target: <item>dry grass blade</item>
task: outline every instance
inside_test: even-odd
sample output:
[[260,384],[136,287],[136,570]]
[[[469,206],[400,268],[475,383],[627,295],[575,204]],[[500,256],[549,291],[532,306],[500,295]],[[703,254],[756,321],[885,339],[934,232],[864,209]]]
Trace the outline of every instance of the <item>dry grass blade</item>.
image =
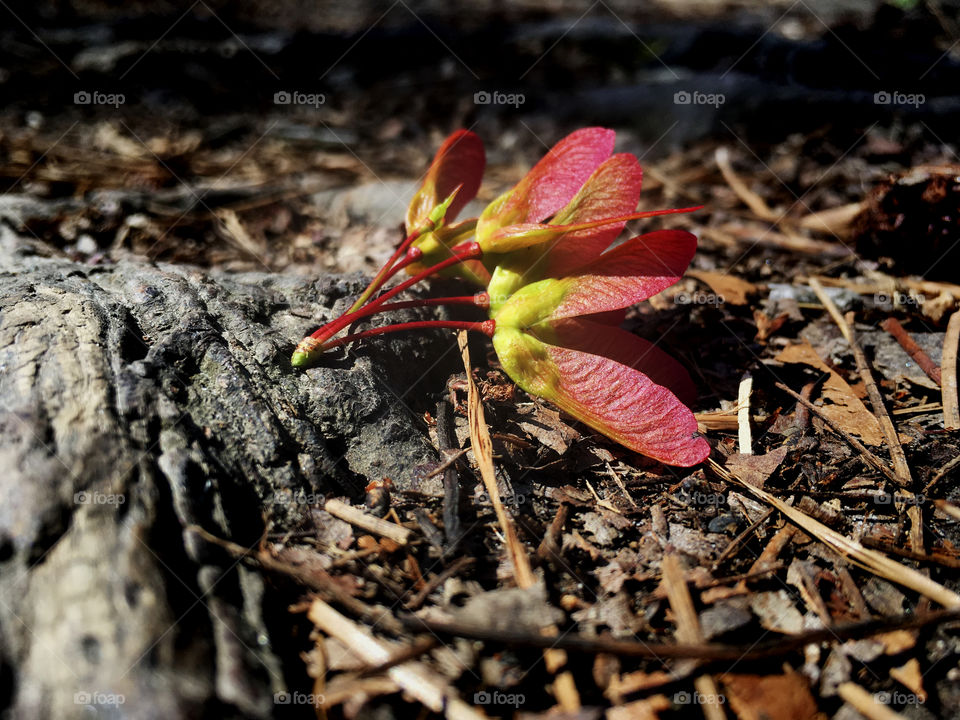
[[947,608],[960,608],[960,595],[952,591],[918,571],[900,564],[880,553],[866,548],[862,544],[835,531],[806,514],[763,490],[747,483],[712,460],[708,463],[718,475],[741,486],[762,501],[778,510],[799,527],[857,565],[885,579],[911,589]]
[[486,423],[478,389],[473,379],[466,332],[461,331],[457,337],[466,373],[468,389],[468,413],[470,437],[475,458],[487,493],[493,506],[507,545],[507,549],[512,561],[517,585],[522,588],[530,587],[536,582],[526,552],[517,537],[513,524],[504,507],[498,489],[493,462],[492,444]]
[[958,344],[960,340],[960,310],[953,313],[949,321],[945,338],[941,366],[942,390],[944,421],[944,427],[951,430],[960,429],[960,403],[958,403],[958,385],[957,366]]
[[[468,390],[468,415],[470,435],[475,458],[486,490],[498,518],[513,565],[517,585],[522,588],[532,587],[536,582],[526,552],[518,539],[511,519],[507,514],[500,497],[495,475],[491,440],[486,424],[479,392],[473,379],[466,332],[462,331],[457,335],[466,374]],[[554,691],[560,705],[564,710],[575,711],[580,708],[579,695],[571,673],[563,672],[556,676]],[[566,663],[566,655],[562,650],[548,649],[543,653],[547,667],[552,673]],[[543,630],[544,635],[557,634],[556,627],[548,627]]]

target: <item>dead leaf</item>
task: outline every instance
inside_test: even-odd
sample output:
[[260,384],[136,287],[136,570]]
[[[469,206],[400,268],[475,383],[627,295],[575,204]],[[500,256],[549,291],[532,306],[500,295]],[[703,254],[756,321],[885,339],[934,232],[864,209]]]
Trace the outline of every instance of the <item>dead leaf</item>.
[[749,296],[757,291],[757,286],[729,273],[698,270],[688,270],[686,275],[694,278],[706,284],[721,301],[734,305],[746,305]]
[[807,679],[799,673],[788,673],[781,675],[738,675],[728,674],[720,676],[731,708],[740,720],[806,720],[821,717],[809,688]]
[[846,381],[823,361],[808,342],[788,346],[775,357],[777,361],[789,364],[804,364],[829,375],[823,386],[822,395],[826,401],[821,408],[824,414],[840,427],[869,445],[878,446],[883,443],[883,436],[877,419],[866,407]]
[[728,457],[725,465],[745,481],[754,486],[762,488],[765,482],[779,467],[789,450],[784,446],[773,450],[763,455],[751,455],[735,454]]

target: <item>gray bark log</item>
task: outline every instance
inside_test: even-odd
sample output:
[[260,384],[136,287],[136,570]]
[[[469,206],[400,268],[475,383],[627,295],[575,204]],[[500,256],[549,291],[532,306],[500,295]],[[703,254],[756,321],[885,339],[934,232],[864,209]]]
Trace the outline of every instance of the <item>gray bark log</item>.
[[415,466],[436,458],[413,404],[428,407],[417,395],[443,387],[433,379],[416,385],[426,374],[444,378],[457,358],[449,338],[431,343],[410,335],[372,342],[306,372],[293,372],[287,359],[299,337],[343,309],[363,284],[359,277],[310,279],[262,273],[228,275],[182,267],[123,262],[112,266],[92,266],[32,255],[23,239],[0,226],[0,680],[12,717],[89,718],[87,704],[97,705],[101,716],[144,718],[274,716],[273,693],[286,689],[289,655],[275,647],[285,608],[270,608],[270,591],[260,574],[214,556],[209,549],[184,539],[183,527],[194,523],[248,546],[256,545],[268,517],[278,529],[296,527],[310,509],[289,498],[357,493],[367,480],[389,475],[403,487]]

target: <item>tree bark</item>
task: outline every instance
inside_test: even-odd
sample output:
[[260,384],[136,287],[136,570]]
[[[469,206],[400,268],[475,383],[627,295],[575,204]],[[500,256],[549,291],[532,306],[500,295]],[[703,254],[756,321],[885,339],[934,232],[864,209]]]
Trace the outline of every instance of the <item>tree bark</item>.
[[296,648],[289,647],[286,602],[260,573],[221,557],[182,531],[191,523],[247,546],[257,546],[264,529],[309,529],[310,506],[333,494],[356,496],[368,480],[389,476],[403,488],[417,465],[436,459],[420,414],[431,375],[444,378],[457,359],[453,341],[405,335],[377,340],[325,360],[325,364],[302,373],[291,370],[288,357],[299,337],[344,309],[364,284],[359,276],[312,279],[259,272],[234,275],[132,261],[98,267],[36,256],[24,239],[0,225],[0,686],[14,717],[88,717],[88,703],[126,717],[272,717],[274,692],[284,691],[291,675],[303,672]]

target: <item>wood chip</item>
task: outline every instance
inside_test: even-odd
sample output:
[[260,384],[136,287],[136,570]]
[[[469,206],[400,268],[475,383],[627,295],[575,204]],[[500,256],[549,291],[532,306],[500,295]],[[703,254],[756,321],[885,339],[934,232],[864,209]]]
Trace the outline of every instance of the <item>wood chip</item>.
[[741,381],[739,386],[737,403],[738,411],[737,417],[738,423],[738,441],[740,454],[749,456],[753,454],[752,445],[752,435],[750,425],[750,400],[753,384],[753,380],[750,375],[746,375]]

